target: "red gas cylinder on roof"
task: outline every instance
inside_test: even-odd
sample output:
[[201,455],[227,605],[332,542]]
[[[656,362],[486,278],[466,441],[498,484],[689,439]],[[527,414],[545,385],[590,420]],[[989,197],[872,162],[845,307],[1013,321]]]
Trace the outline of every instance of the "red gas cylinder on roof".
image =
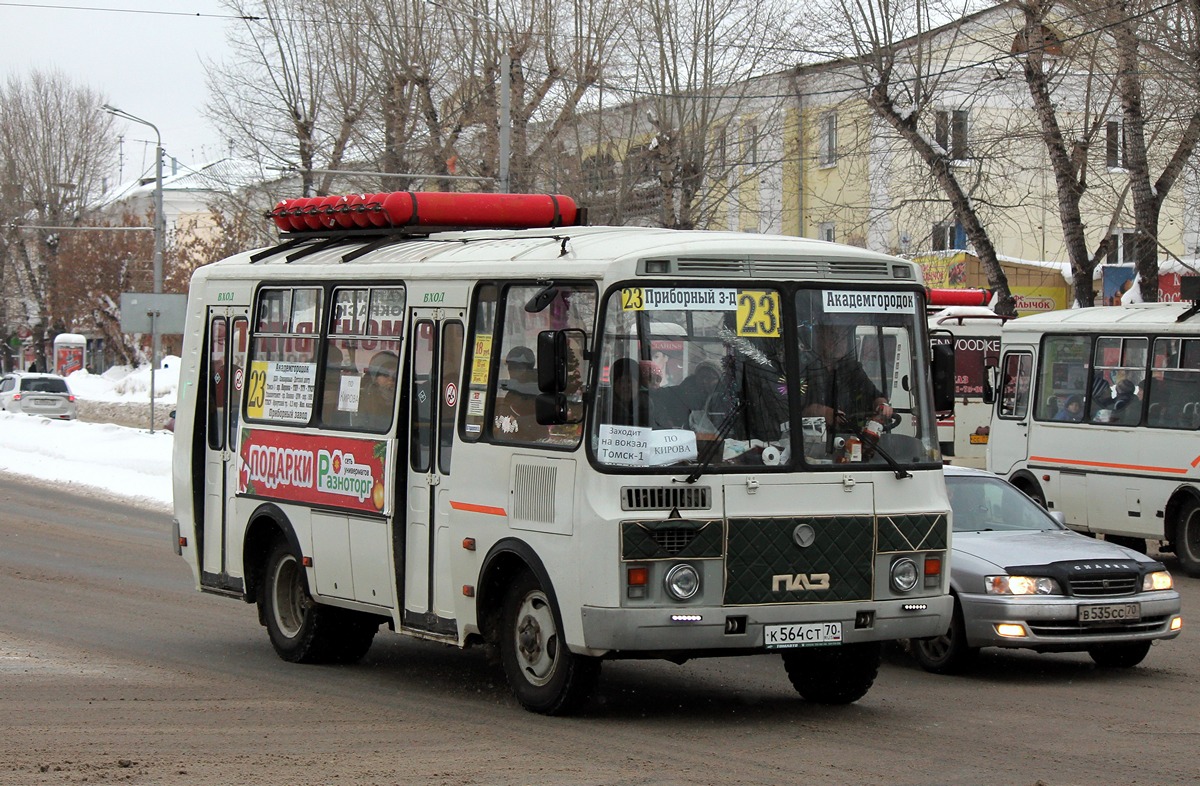
[[991,291],[984,289],[963,289],[941,288],[928,288],[928,306],[987,306],[991,299]]

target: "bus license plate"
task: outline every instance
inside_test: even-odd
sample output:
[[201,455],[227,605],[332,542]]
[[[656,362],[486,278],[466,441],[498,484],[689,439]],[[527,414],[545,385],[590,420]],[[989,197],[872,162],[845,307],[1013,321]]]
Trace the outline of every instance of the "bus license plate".
[[1140,603],[1117,603],[1115,604],[1102,604],[1082,605],[1078,607],[1078,620],[1082,622],[1095,623],[1129,621],[1141,620]]
[[842,640],[842,622],[823,622],[821,623],[768,625],[764,626],[764,646],[769,649],[791,648],[840,644]]

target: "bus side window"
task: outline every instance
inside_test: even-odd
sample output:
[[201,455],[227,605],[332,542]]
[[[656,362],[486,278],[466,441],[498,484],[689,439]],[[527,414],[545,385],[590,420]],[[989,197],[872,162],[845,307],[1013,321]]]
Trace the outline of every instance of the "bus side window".
[[1026,352],[1008,352],[1004,359],[1000,408],[1001,417],[1024,418],[1028,413],[1032,371],[1031,355]]

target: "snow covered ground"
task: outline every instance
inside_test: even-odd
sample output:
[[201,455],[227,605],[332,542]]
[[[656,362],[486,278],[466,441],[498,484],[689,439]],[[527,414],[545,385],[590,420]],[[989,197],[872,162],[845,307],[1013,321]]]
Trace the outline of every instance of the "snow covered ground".
[[[108,495],[140,501],[168,510],[171,503],[170,463],[173,435],[158,428],[152,435],[149,431],[108,424],[77,421],[51,421],[40,417],[0,412],[0,471],[26,476],[61,487],[96,490]],[[149,402],[150,368],[146,367],[135,370],[115,368],[100,376],[77,371],[68,378],[68,384],[80,400],[106,402]],[[174,407],[178,377],[178,358],[168,357],[154,374],[155,408],[161,406],[164,414]]]

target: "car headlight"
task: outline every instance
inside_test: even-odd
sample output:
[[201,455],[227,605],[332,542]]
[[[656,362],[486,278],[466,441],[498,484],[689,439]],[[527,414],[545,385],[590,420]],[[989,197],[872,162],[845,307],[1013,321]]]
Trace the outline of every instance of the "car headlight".
[[890,577],[892,588],[899,592],[909,592],[916,586],[919,576],[919,572],[914,561],[908,558],[900,558],[893,563],[890,570]]
[[1142,591],[1149,591],[1168,590],[1173,588],[1173,579],[1168,571],[1157,571],[1146,574],[1143,579]]
[[680,601],[687,600],[695,596],[699,591],[701,584],[700,576],[696,568],[689,564],[682,563],[674,566],[667,572],[664,581],[665,588],[670,595]]
[[1016,576],[986,576],[985,581],[985,589],[988,594],[1007,595],[1059,595],[1063,594],[1058,582],[1052,578],[1044,577]]

